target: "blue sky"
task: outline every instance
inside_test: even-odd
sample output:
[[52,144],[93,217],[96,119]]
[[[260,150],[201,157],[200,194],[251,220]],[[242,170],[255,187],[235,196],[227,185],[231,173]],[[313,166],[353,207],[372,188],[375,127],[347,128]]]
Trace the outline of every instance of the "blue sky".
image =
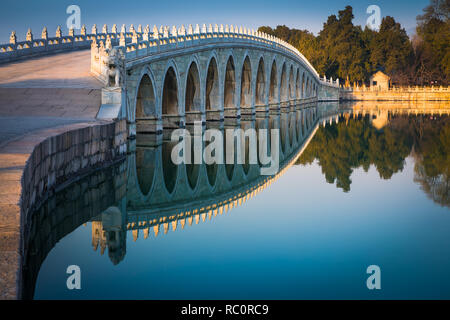
[[48,26],[49,36],[54,36],[57,25],[62,25],[63,33],[67,33],[66,24],[67,17],[66,8],[72,4],[80,5],[82,24],[86,24],[88,31],[95,22],[99,27],[106,23],[110,28],[114,22],[118,25],[127,24],[158,25],[217,23],[242,25],[253,28],[263,25],[275,26],[281,24],[296,28],[307,29],[315,33],[319,31],[329,15],[336,14],[338,10],[342,10],[346,5],[350,5],[354,8],[355,24],[364,25],[367,18],[366,10],[368,6],[374,4],[380,6],[382,16],[391,15],[404,26],[408,33],[413,33],[416,22],[416,17],[429,2],[429,0],[345,0],[296,1],[288,0],[269,1],[263,0],[230,0],[222,1],[200,0],[184,1],[177,0],[167,1],[107,0],[73,0],[69,1],[63,0],[32,0],[22,1],[2,0],[0,15],[0,42],[7,42],[11,31],[16,30],[19,41],[24,39],[27,30],[30,26],[36,36],[40,36],[43,26]]

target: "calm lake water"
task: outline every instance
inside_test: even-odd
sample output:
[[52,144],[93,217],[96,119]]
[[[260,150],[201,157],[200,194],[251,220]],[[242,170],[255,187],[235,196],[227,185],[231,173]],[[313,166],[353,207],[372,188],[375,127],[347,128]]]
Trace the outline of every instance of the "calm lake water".
[[[242,121],[241,128],[281,128],[280,172],[273,176],[261,176],[258,165],[242,165],[176,166],[171,164],[169,155],[175,143],[166,142],[161,146],[143,145],[138,137],[135,150],[125,160],[112,167],[89,175],[60,191],[35,212],[34,235],[29,244],[29,255],[24,271],[24,294],[30,298],[41,299],[441,299],[450,299],[450,209],[450,117],[443,115],[418,114],[408,115],[394,110],[397,105],[381,105],[367,109],[355,107],[320,104],[296,111],[284,111],[256,121]],[[368,290],[366,268],[377,264],[381,270],[381,290]],[[78,265],[81,270],[81,290],[67,290],[68,265]]]

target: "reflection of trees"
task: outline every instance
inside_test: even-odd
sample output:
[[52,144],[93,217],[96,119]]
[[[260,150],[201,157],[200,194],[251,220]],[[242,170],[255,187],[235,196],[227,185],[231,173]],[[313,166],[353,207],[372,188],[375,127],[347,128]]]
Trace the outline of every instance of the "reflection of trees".
[[439,118],[432,122],[427,120],[421,127],[421,136],[415,145],[414,156],[416,160],[414,181],[420,184],[422,189],[427,195],[427,196],[440,205],[450,207],[450,128],[449,117]]
[[404,159],[410,154],[412,149],[416,160],[415,173],[415,181],[421,184],[423,190],[435,201],[443,205],[449,205],[449,181],[450,129],[448,117],[409,116],[399,116],[390,118],[390,123],[381,131],[374,128],[367,117],[360,120],[350,119],[333,125],[320,128],[297,164],[307,164],[317,160],[328,183],[335,183],[347,193],[350,189],[351,181],[350,176],[355,168],[362,167],[366,172],[371,165],[375,166],[382,179],[390,179],[394,173],[401,171],[404,165]]

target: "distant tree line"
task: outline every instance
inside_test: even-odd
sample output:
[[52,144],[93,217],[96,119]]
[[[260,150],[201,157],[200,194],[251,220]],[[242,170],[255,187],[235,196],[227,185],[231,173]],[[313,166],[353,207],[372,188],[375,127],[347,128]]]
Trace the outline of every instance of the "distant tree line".
[[372,30],[366,26],[363,31],[361,26],[353,26],[353,8],[348,6],[334,15],[329,16],[322,29],[317,36],[306,30],[291,29],[284,25],[273,28],[266,26],[261,26],[258,30],[278,37],[288,42],[297,48],[313,65],[320,74],[344,81],[348,78],[350,82],[368,83],[371,75],[380,70],[391,76],[393,83],[400,85],[448,85],[450,78],[450,24],[449,20],[450,0],[429,0],[432,2],[423,10],[425,14],[417,16],[417,23],[416,34],[410,39],[405,30],[393,17],[387,16],[383,18],[378,31]]

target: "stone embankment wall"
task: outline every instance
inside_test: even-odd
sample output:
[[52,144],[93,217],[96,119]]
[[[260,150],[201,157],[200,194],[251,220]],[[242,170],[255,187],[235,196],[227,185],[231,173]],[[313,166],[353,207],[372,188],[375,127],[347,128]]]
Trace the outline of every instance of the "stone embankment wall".
[[450,92],[449,88],[438,87],[434,88],[418,87],[406,87],[404,88],[391,88],[388,90],[375,90],[371,88],[340,89],[340,100],[347,101],[450,101]]
[[[60,188],[92,170],[106,165],[124,157],[127,151],[127,125],[125,119],[113,123],[97,125],[66,132],[62,134],[48,138],[35,147],[26,164],[22,177],[22,188],[20,204],[21,210],[21,244],[20,253],[22,260],[20,265],[25,265],[23,260],[30,232],[32,218],[30,213],[55,192],[56,188]],[[19,276],[18,288],[21,288],[21,280]]]

